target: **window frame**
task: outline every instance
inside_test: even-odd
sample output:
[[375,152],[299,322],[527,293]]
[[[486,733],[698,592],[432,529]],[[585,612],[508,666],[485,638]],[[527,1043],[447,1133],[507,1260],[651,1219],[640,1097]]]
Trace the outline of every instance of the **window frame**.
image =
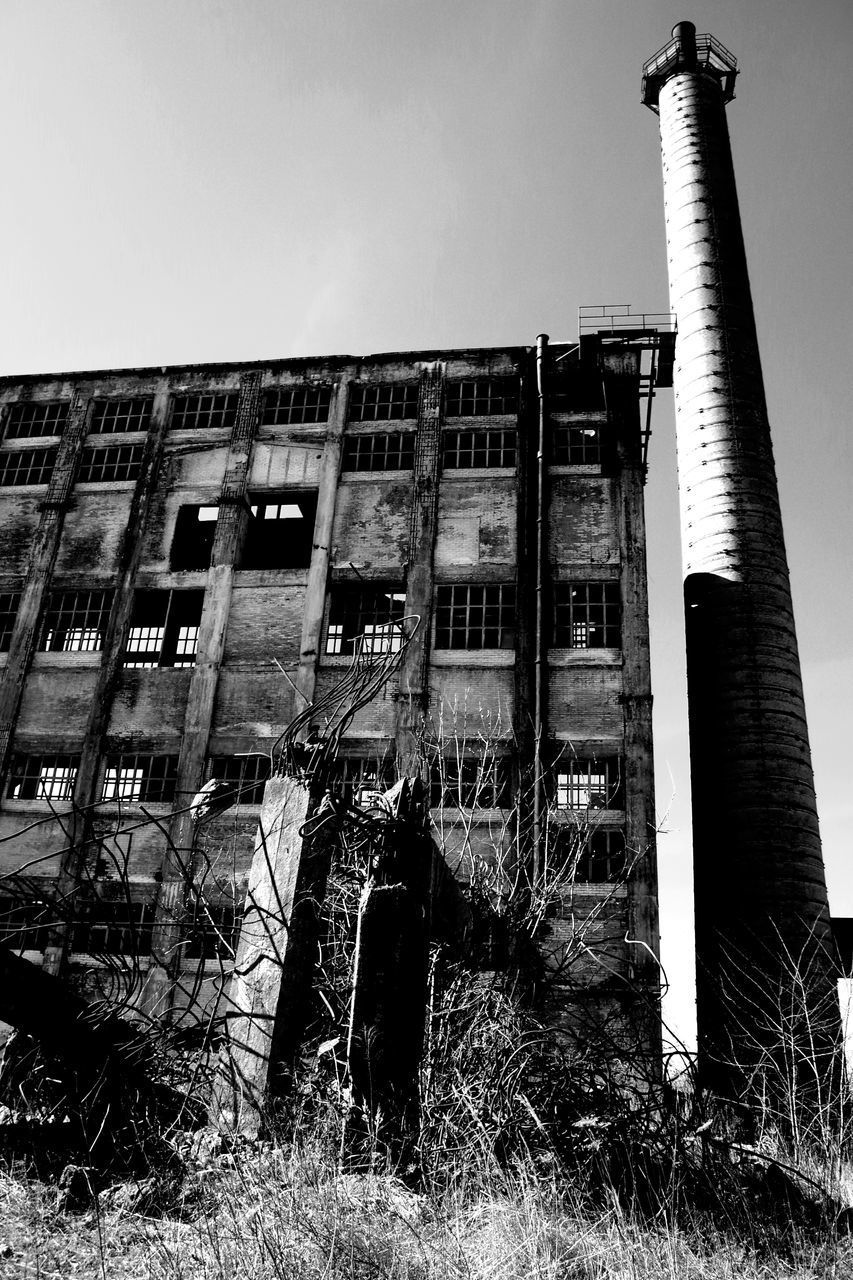
[[124,804],[171,803],[175,800],[177,782],[178,754],[118,751],[108,753],[104,756],[100,790],[100,803],[120,805]]
[[347,418],[349,422],[398,421],[416,420],[418,415],[419,383],[408,381],[356,383],[351,384]]
[[9,652],[15,624],[23,593],[19,588],[8,591],[0,591],[0,652]]
[[[434,649],[451,651],[514,650],[516,642],[516,583],[470,583],[441,583],[437,585],[435,595],[435,622]],[[487,611],[497,610],[497,620],[487,622]],[[479,632],[479,642],[470,642],[476,638]],[[473,593],[481,593],[479,600]]]
[[[3,425],[3,440],[19,440],[61,436],[67,421],[71,401],[57,400],[44,401],[18,401],[9,405]],[[32,430],[33,425],[47,427],[52,426],[56,429]]]
[[373,472],[380,473],[388,471],[413,469],[417,433],[410,431],[397,432],[353,433],[345,435],[342,459],[342,471],[357,473]]
[[620,754],[599,754],[591,756],[574,756],[559,760],[553,770],[553,800],[555,809],[561,812],[586,813],[603,809],[623,810],[625,805],[624,761]]
[[173,396],[170,415],[170,430],[202,430],[231,429],[236,421],[239,405],[239,391],[202,391],[182,393]]
[[[80,758],[77,753],[43,753],[35,754],[16,752],[12,757],[8,774],[5,794],[7,799],[44,802],[66,802],[72,800]],[[50,786],[42,787],[45,772],[50,775],[47,780]],[[16,784],[19,794],[13,794]],[[24,794],[19,793],[23,787]]]
[[[553,583],[553,648],[583,650],[607,648],[622,649],[622,615],[621,585],[618,579],[567,580]],[[600,591],[600,599],[596,600],[589,597]]]
[[0,450],[0,487],[21,487],[27,485],[49,485],[56,464],[59,447],[53,446],[18,449]]
[[[39,652],[69,653],[98,652],[103,650],[114,598],[114,590],[110,588],[93,590],[81,589],[58,590],[49,592],[40,625],[38,647]],[[69,638],[79,632],[76,643],[69,643]]]
[[[450,428],[442,432],[442,470],[498,468],[513,469],[517,466],[517,442],[515,429],[493,428]],[[463,457],[471,456],[469,461],[463,461]],[[466,441],[465,437],[470,437],[470,442]]]
[[[205,592],[201,589],[161,588],[142,588],[135,591],[128,632],[124,641],[122,662],[123,670],[195,667]],[[162,622],[134,622],[146,603],[153,606],[157,597],[163,599]],[[157,645],[146,648],[130,648],[134,631],[158,632],[158,636],[151,635],[135,637],[141,641],[159,640]],[[142,660],[143,655],[150,655],[150,660]],[[157,612],[152,608],[151,613],[156,617]],[[191,617],[199,620],[190,622]]]
[[130,397],[98,397],[94,398],[88,433],[95,435],[144,433],[148,432],[153,404],[153,395]]
[[233,804],[257,806],[261,805],[266,784],[271,775],[272,764],[269,755],[257,753],[238,754],[229,755],[211,755],[208,759],[207,779],[214,779],[226,782],[234,787]]
[[[602,423],[577,422],[565,423],[561,422],[552,424],[551,445],[551,464],[561,466],[592,465],[600,466],[602,460]],[[587,437],[592,435],[593,440],[577,439],[572,437]]]
[[445,414],[446,418],[471,417],[517,416],[519,409],[519,397],[520,387],[518,375],[475,375],[471,377],[448,380],[445,389]]
[[[324,648],[324,656],[354,656],[356,642],[363,637],[361,652],[370,656],[398,652],[405,638],[402,627],[398,625],[405,616],[406,602],[405,588],[390,582],[334,583],[329,593],[328,615]],[[387,613],[381,606],[381,596],[388,600]],[[368,628],[374,628],[373,634],[367,635]]]
[[313,425],[328,422],[333,388],[331,385],[303,385],[265,389],[262,399],[260,418],[261,427],[296,425]]
[[[144,449],[142,442],[133,444],[86,445],[82,451],[80,464],[76,478],[76,483],[117,483],[136,480],[141,472]],[[91,474],[94,470],[100,474]]]

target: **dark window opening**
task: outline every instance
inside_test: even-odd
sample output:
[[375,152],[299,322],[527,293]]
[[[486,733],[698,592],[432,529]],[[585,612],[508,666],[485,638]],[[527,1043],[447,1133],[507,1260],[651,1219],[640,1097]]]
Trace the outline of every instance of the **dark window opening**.
[[601,441],[600,426],[593,424],[560,424],[553,427],[552,442],[552,462],[557,465],[599,464],[601,460]]
[[241,564],[242,568],[304,568],[310,564],[317,504],[317,491],[296,491],[287,493],[254,495],[250,500],[250,513]]
[[99,434],[140,432],[148,429],[153,397],[136,398],[95,401],[90,428],[90,432]]
[[177,776],[178,757],[173,755],[123,754],[112,754],[107,756],[101,796],[101,801],[120,802],[167,802],[174,799]]
[[204,593],[199,590],[140,590],[135,593],[132,617],[125,650],[124,666],[133,668],[192,667],[195,663]]
[[624,833],[619,829],[599,828],[591,832],[584,833],[571,826],[558,825],[552,827],[553,837],[553,861],[570,870],[575,883],[607,884],[617,882],[624,877],[627,867],[626,846]]
[[370,385],[354,384],[351,390],[348,418],[352,421],[371,421],[413,419],[417,417],[418,409],[418,383],[383,383]]
[[72,798],[79,760],[79,756],[66,754],[44,755],[28,755],[18,754],[13,757],[6,793],[10,799],[66,801]]
[[618,756],[595,759],[575,759],[557,764],[555,772],[555,801],[557,808],[574,810],[605,809],[620,809],[624,807],[624,794],[621,761]]
[[381,796],[394,785],[395,773],[394,760],[389,757],[366,756],[339,758],[334,764],[330,779],[331,783],[347,802],[365,808],[375,806]]
[[462,585],[438,586],[436,601],[436,620],[435,647],[443,649],[513,648],[515,641],[515,587],[511,585]]
[[51,402],[24,402],[11,405],[6,421],[4,438],[9,439],[28,438],[60,435],[66,423],[69,407],[68,402],[53,401]]
[[364,584],[357,586],[333,586],[330,599],[329,621],[325,654],[354,654],[357,640],[362,639],[361,652],[365,654],[381,654],[398,652],[405,636],[399,622],[405,615],[405,592],[390,584]]
[[466,416],[487,416],[503,414],[516,414],[518,410],[518,379],[507,377],[458,380],[447,382],[446,413],[447,417]]
[[19,590],[11,592],[0,592],[0,652],[5,652],[9,650],[15,622],[19,608],[22,594]]
[[42,449],[28,449],[0,452],[0,486],[15,486],[48,484],[56,462],[57,452],[56,446]]
[[554,413],[567,413],[605,409],[605,402],[602,376],[595,366],[585,368],[577,368],[550,378],[546,386],[546,403],[549,410]]
[[93,955],[149,955],[150,951],[155,912],[152,904],[97,900],[78,904],[78,913],[71,930],[71,949],[73,953]]
[[209,567],[215,537],[219,508],[215,505],[185,505],[180,507],[177,515],[170,556],[171,569],[186,570],[201,570]]
[[237,910],[233,903],[212,903],[197,901],[188,926],[188,937],[185,950],[186,958],[201,960],[231,959],[235,954],[239,937],[242,909]]
[[265,786],[271,771],[271,763],[269,755],[244,755],[210,757],[210,777],[226,782],[233,789],[233,793],[229,798],[235,804],[258,805],[262,803]]
[[43,951],[48,942],[50,930],[55,918],[55,908],[52,902],[45,900],[22,901],[19,897],[2,897],[0,901],[0,943],[19,953],[26,951]]
[[81,482],[126,481],[135,479],[140,475],[143,453],[143,444],[128,445],[90,446],[83,449],[77,480]]
[[410,469],[414,466],[415,433],[411,432],[405,433],[394,433],[370,434],[349,436],[344,439],[343,469],[354,471],[380,471]]
[[512,770],[510,759],[501,757],[497,758],[460,757],[450,756],[434,762],[430,771],[430,802],[432,809],[443,806],[472,809],[476,808],[487,809],[508,807],[510,803]]
[[308,386],[276,389],[266,391],[263,402],[261,420],[262,426],[296,425],[320,423],[328,420],[332,388],[320,386]]
[[614,581],[602,582],[558,582],[554,587],[554,646],[560,648],[584,648],[619,647],[621,643],[621,603],[619,583]]
[[203,429],[232,428],[236,419],[239,397],[238,392],[214,393],[187,395],[179,395],[174,398],[170,425],[172,429]]
[[50,593],[41,631],[39,648],[44,651],[77,652],[91,652],[103,649],[113,597],[112,590],[95,591],[66,591]]
[[481,431],[445,431],[443,438],[443,465],[445,469],[500,467],[514,467],[516,463],[516,439],[514,431],[485,430]]

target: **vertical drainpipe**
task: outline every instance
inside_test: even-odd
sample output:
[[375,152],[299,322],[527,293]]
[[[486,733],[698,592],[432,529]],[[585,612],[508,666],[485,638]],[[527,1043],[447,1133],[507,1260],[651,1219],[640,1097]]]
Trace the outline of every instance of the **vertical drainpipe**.
[[545,530],[544,512],[545,494],[545,426],[546,422],[545,369],[548,335],[543,333],[537,336],[536,359],[538,406],[537,485],[536,536],[535,637],[534,646],[534,783],[533,806],[533,851],[532,874],[534,884],[538,883],[542,864],[541,849],[543,797],[542,740],[544,729],[544,694],[543,649]]

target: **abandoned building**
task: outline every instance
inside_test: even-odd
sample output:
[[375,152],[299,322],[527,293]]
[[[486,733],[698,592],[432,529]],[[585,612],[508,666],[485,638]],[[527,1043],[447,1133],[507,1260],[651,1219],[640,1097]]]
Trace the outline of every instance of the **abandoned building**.
[[[358,642],[378,654],[399,643],[395,623],[405,615],[421,620],[397,676],[350,724],[337,761],[336,786],[353,803],[366,803],[401,771],[420,772],[429,785],[435,838],[451,870],[465,882],[485,869],[498,896],[520,874],[557,887],[566,901],[550,914],[551,958],[558,964],[562,936],[586,919],[581,987],[605,1000],[642,988],[656,1004],[658,937],[643,484],[653,382],[668,385],[674,336],[619,308],[586,317],[581,343],[380,355],[5,378],[0,385],[0,617],[2,938],[48,969],[96,972],[132,946],[144,971],[146,942],[163,901],[166,847],[185,851],[189,874],[207,879],[205,920],[188,920],[183,963],[219,974],[231,953],[271,754],[289,720],[339,679]],[[190,802],[209,778],[230,784],[229,802],[200,825]],[[59,945],[50,930],[57,897],[69,922]]]

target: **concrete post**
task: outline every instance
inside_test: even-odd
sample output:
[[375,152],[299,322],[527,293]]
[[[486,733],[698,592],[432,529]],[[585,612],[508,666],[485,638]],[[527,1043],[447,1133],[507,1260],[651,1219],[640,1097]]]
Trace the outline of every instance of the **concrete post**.
[[684,563],[696,898],[700,1053],[707,1080],[730,1081],[729,1058],[749,1065],[779,1034],[776,997],[789,981],[786,970],[809,952],[811,983],[801,1015],[814,1023],[818,1010],[832,1004],[831,935],[795,630],[770,434],[724,106],[732,98],[736,63],[723,47],[684,22],[674,29],[672,41],[645,66],[644,101],[660,114],[671,304],[678,322],[675,376],[677,446]]

